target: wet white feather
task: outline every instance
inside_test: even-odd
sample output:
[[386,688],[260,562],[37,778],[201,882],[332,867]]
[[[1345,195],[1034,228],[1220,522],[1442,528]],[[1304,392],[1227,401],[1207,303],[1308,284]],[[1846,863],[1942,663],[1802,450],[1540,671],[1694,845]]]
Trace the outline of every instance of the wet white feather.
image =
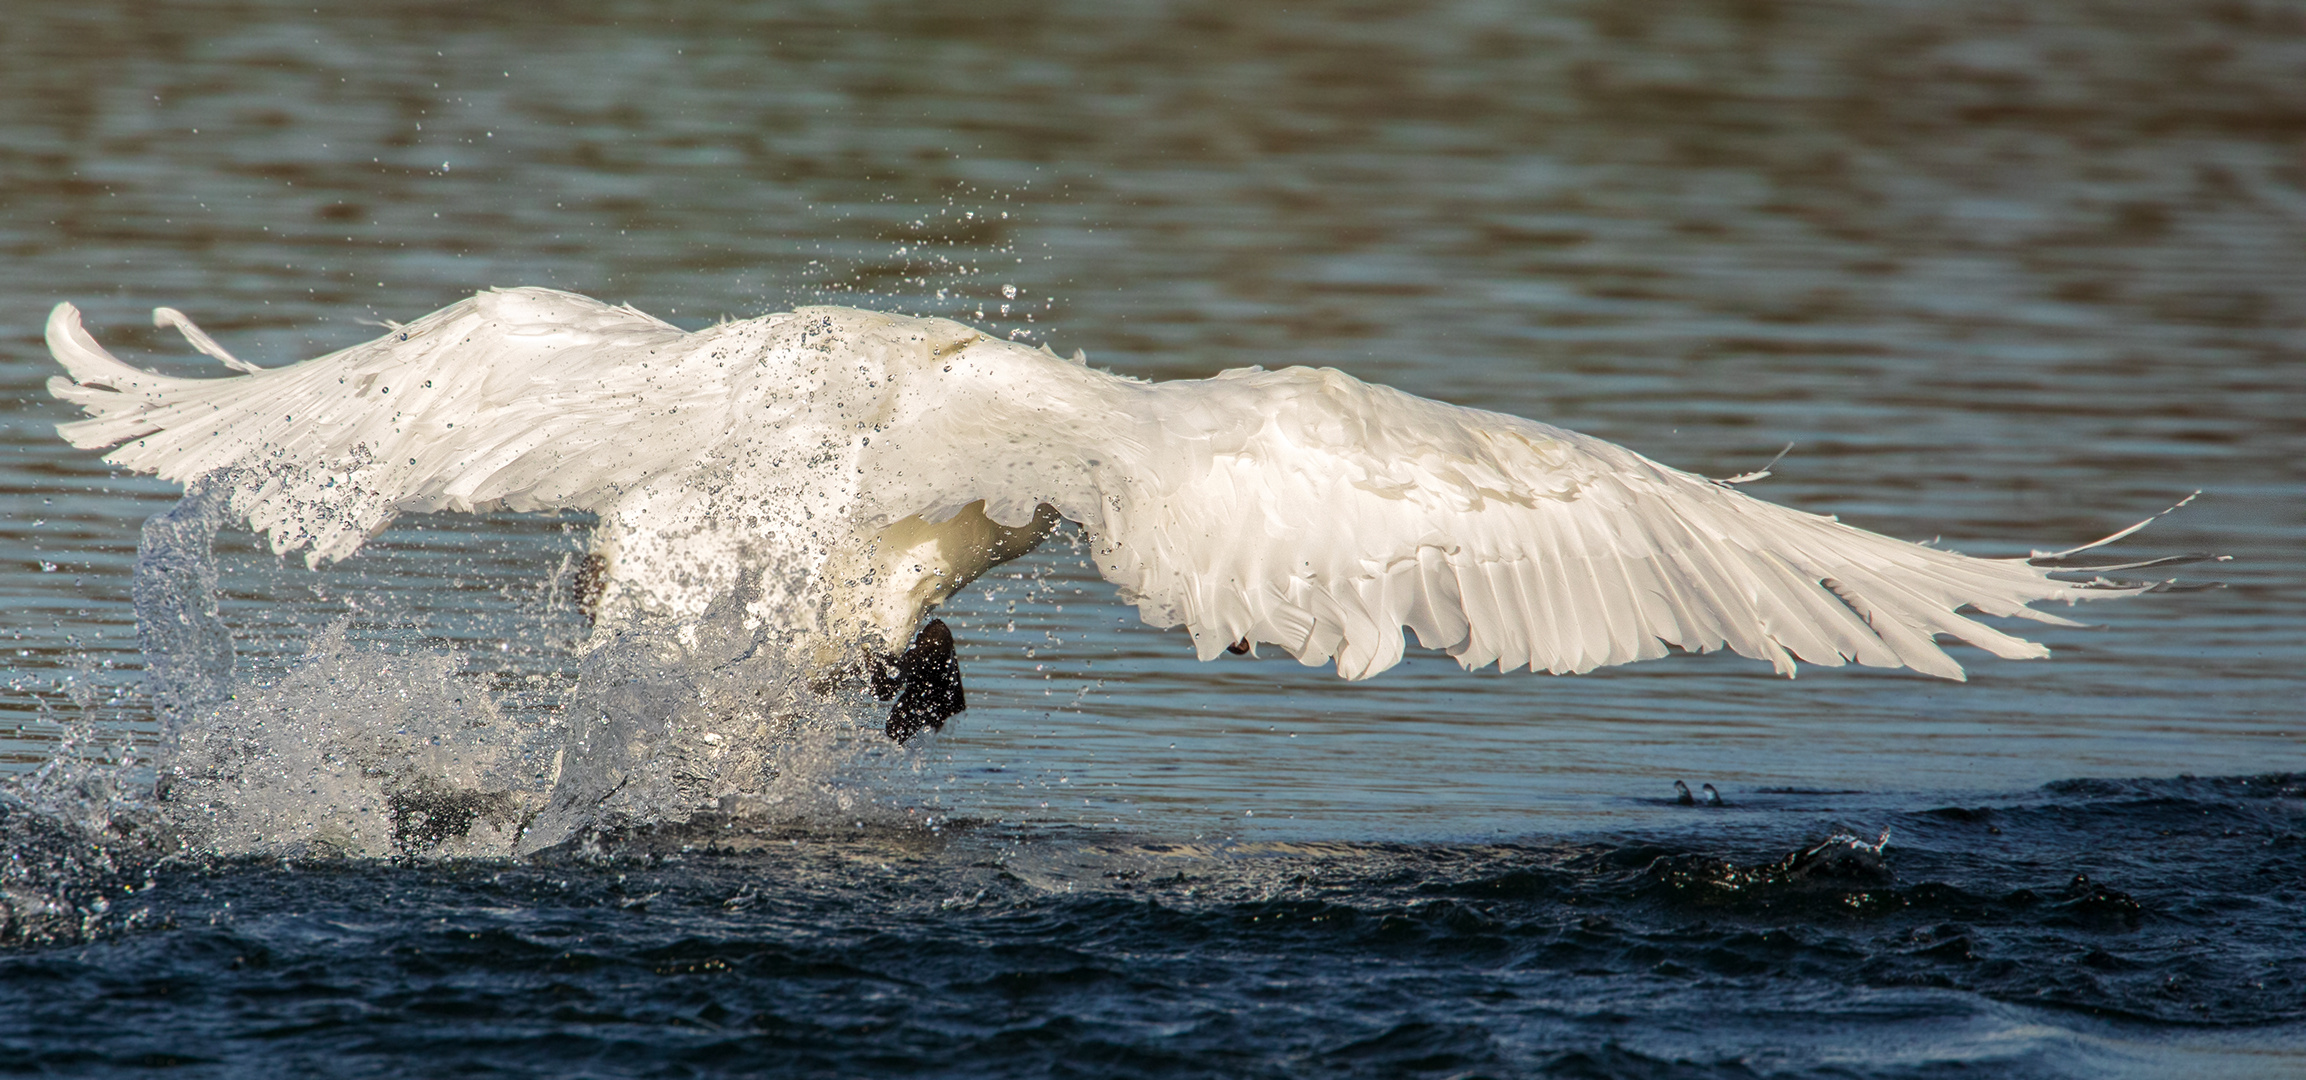
[[1983,560],[1896,540],[1765,502],[1602,441],[1517,417],[1433,402],[1326,369],[1233,370],[1208,379],[1147,384],[939,321],[819,307],[687,333],[639,312],[548,289],[487,292],[347,350],[291,366],[209,380],[160,377],[113,359],[61,304],[48,323],[49,345],[70,374],[49,387],[91,414],[58,430],[79,447],[115,446],[108,461],[180,482],[235,469],[233,508],[282,550],[307,549],[312,562],[345,557],[398,512],[571,507],[600,513],[614,590],[636,607],[688,614],[757,577],[756,615],[804,623],[797,610],[841,604],[840,593],[800,584],[833,553],[870,543],[884,526],[914,514],[937,522],[979,501],[993,522],[1021,528],[1044,503],[1089,529],[1100,570],[1151,625],[1186,627],[1204,660],[1245,638],[1359,680],[1401,661],[1406,630],[1466,665],[1576,672],[1684,651],[1729,649],[1793,672],[1795,662],[1902,666],[1958,680],[1963,670],[1937,643],[1941,634],[2014,658],[2047,651],[1974,620],[1963,609],[2066,623],[2027,604],[2137,592],[2074,585],[2022,560]]

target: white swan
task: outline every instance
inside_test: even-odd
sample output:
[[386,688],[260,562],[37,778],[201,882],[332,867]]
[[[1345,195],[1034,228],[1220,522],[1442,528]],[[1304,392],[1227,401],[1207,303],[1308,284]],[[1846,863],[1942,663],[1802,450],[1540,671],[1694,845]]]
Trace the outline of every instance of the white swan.
[[2046,648],[1977,622],[1962,609],[2073,626],[2029,603],[2134,594],[2151,586],[2054,578],[2059,560],[2096,545],[2022,559],[1981,559],[1900,541],[1768,503],[1597,439],[1516,417],[1433,402],[1328,369],[1235,369],[1209,379],[1149,384],[946,322],[822,306],[686,332],[636,310],[533,287],[486,292],[339,353],[267,371],[234,359],[168,308],[155,317],[244,374],[212,379],[167,378],[122,364],[88,336],[71,304],[55,307],[46,339],[69,374],[48,387],[91,415],[58,431],[79,448],[114,446],[108,462],[180,482],[231,476],[230,508],[282,551],[309,548],[308,563],[344,558],[402,511],[577,508],[600,515],[594,550],[603,612],[693,616],[728,594],[829,666],[852,646],[895,655],[936,605],[991,566],[1029,551],[1063,516],[1088,528],[1101,571],[1154,627],[1187,626],[1201,659],[1263,643],[1361,680],[1402,659],[1405,628],[1466,666],[1575,672],[1683,651],[1733,650],[1793,675],[1795,664],[1901,666],[1956,680],[1964,671],[1933,639],[1942,633],[2011,659],[2047,655]]

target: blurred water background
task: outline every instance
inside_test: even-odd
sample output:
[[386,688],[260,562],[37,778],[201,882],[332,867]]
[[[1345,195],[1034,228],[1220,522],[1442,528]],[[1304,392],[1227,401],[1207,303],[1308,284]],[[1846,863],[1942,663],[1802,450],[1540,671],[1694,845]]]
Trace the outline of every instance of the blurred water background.
[[[970,820],[1208,844],[1469,843],[1688,828],[1670,782],[1715,783],[1735,804],[1703,828],[1777,844],[1824,820],[1885,824],[1917,807],[2019,798],[2071,778],[2257,774],[2306,766],[2306,5],[2248,1],[1499,3],[435,4],[90,3],[12,10],[0,45],[0,425],[0,769],[36,770],[77,722],[105,737],[151,734],[129,594],[138,525],[177,495],[62,444],[39,327],[51,304],[71,299],[118,354],[165,371],[222,374],[148,321],[154,305],[180,307],[237,355],[271,367],[338,348],[491,285],[548,285],[633,304],[686,327],[824,301],[958,318],[1146,378],[1197,377],[1249,363],[1330,365],[1420,394],[1563,424],[1714,477],[1756,470],[1794,444],[1756,495],[1981,556],[2082,544],[2203,491],[2124,550],[2223,552],[2225,588],[2085,607],[2096,630],[2029,629],[2056,657],[2016,664],[1964,649],[1970,683],[1845,668],[1784,680],[1739,657],[1684,657],[1570,678],[1466,673],[1430,654],[1363,685],[1277,658],[1194,664],[1183,633],[1144,629],[1062,540],[951,605],[974,707],[891,784]],[[227,530],[223,602],[252,684],[280,676],[333,623],[363,648],[452,655],[516,716],[552,709],[582,629],[559,596],[582,519],[442,516],[406,518],[351,561],[313,573]],[[1868,1057],[1781,1060],[1781,1066],[1920,1076],[1938,1059]],[[1414,1071],[1419,1035],[1402,1057],[1303,1058],[1311,1072]],[[1618,1062],[1748,1061],[1703,1039]],[[2302,1016],[2295,981],[2270,1005],[2232,1018],[2261,1023]],[[1536,1069],[1526,1054],[1458,1069]]]

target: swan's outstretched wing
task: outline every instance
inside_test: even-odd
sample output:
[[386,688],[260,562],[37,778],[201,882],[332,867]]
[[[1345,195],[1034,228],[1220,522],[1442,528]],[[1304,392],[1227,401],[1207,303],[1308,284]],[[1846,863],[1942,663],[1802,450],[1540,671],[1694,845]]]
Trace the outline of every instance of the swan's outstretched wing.
[[[1154,625],[1187,625],[1205,659],[1246,638],[1362,679],[1399,662],[1405,628],[1466,664],[1572,672],[1684,650],[1732,649],[1792,672],[1794,660],[1907,667],[1955,679],[1962,670],[1932,639],[1941,632],[2011,658],[2047,651],[1971,619],[1961,609],[2065,623],[2026,604],[2137,592],[2138,588],[2063,581],[2024,560],[1981,560],[1894,540],[1764,502],[1601,441],[1522,419],[1432,402],[1325,370],[1234,371],[1206,381],[1144,384],[941,322],[817,308],[691,336],[637,312],[546,289],[484,293],[363,345],[306,363],[219,379],[174,379],[136,370],[104,353],[65,304],[49,320],[49,345],[73,376],[49,387],[92,415],[59,431],[79,447],[119,445],[108,461],[181,481],[232,469],[232,506],[283,550],[309,545],[312,561],[343,557],[398,512],[437,509],[615,509],[664,574],[680,575],[672,525],[775,532],[786,546],[837,543],[913,513],[937,520],[981,499],[993,521],[1022,527],[1045,502],[1095,532],[1101,569]],[[725,489],[727,506],[663,507]],[[841,474],[814,488],[782,478],[811,470]],[[697,550],[716,565],[741,548],[707,543]]]
[[1402,659],[1405,629],[1466,665],[1574,672],[1687,650],[1731,649],[1793,673],[1794,661],[1910,668],[1957,680],[1964,671],[1932,638],[1944,633],[2005,657],[2041,657],[2048,650],[1967,617],[1962,609],[2072,625],[2028,603],[2132,593],[2136,588],[2058,580],[2025,560],[1980,559],[1893,539],[1751,498],[1727,485],[1660,465],[1616,445],[1524,419],[1430,401],[1328,370],[1231,371],[1209,380],[1146,385],[1005,343],[983,339],[960,355],[931,400],[914,401],[881,450],[889,513],[943,514],[981,498],[996,521],[1018,525],[1041,500],[1092,530],[1100,568],[1155,626],[1188,626],[1204,660],[1242,639],[1278,645],[1309,665],[1335,660],[1342,677],[1367,678]]
[[[485,292],[358,346],[293,366],[266,370],[232,362],[248,374],[210,379],[170,378],[136,369],[111,356],[83,329],[77,309],[60,303],[47,324],[47,343],[72,377],[50,379],[51,393],[80,405],[91,418],[58,426],[60,434],[80,448],[114,446],[108,462],[182,482],[227,469],[236,476],[232,507],[283,551],[309,546],[311,563],[344,557],[399,512],[447,509],[604,509],[619,491],[666,471],[689,467],[725,427],[704,415],[724,409],[728,390],[709,375],[667,378],[666,365],[648,366],[653,350],[672,351],[683,331],[633,310],[550,289]],[[224,358],[202,334],[195,346]]]

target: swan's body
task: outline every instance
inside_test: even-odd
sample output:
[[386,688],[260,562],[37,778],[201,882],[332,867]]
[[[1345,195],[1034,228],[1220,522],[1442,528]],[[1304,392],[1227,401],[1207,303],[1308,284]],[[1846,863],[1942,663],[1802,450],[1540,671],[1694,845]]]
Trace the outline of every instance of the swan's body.
[[2139,587],[2065,581],[2027,560],[1985,560],[1892,539],[1768,503],[1597,439],[1520,418],[1437,403],[1325,369],[1232,370],[1206,380],[1147,384],[943,321],[819,307],[687,332],[633,310],[547,289],[485,292],[354,348],[285,368],[207,380],[158,377],[112,359],[61,304],[49,322],[48,343],[69,373],[49,388],[91,414],[58,430],[78,447],[114,446],[109,462],[178,481],[229,474],[232,512],[312,562],[346,557],[399,512],[572,508],[598,513],[604,612],[694,617],[725,596],[827,661],[855,643],[894,653],[936,604],[996,563],[1026,552],[1063,516],[1091,532],[1100,569],[1153,626],[1186,626],[1205,661],[1238,642],[1267,643],[1354,680],[1391,668],[1404,654],[1403,628],[1465,665],[1571,672],[1685,651],[1728,648],[1792,673],[1794,662],[1904,667],[1959,680],[1963,670],[1932,638],[1944,633],[2005,657],[2045,656],[2048,650],[1975,621],[1960,609],[2071,625],[2028,603],[2134,593]]

